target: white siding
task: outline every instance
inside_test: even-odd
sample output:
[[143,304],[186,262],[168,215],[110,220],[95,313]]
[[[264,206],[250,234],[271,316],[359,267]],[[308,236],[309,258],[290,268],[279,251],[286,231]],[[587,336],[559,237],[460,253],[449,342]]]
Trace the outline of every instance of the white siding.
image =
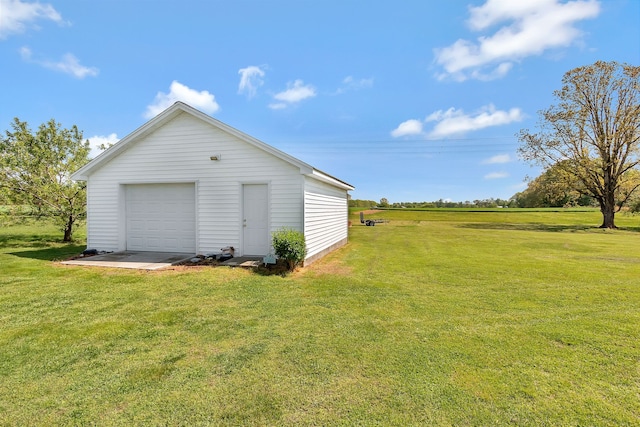
[[346,240],[348,236],[348,204],[346,191],[306,176],[305,182],[304,205],[304,217],[305,224],[304,231],[307,248],[307,259],[325,250]]
[[[301,197],[303,190],[304,177],[298,168],[207,123],[189,114],[182,113],[158,129],[131,144],[128,149],[92,173],[88,180],[88,247],[106,251],[124,250],[126,245],[124,221],[124,185],[148,183],[196,183],[196,213],[197,253],[216,251],[225,246],[235,246],[237,254],[242,255],[242,183],[268,183],[270,208],[269,227],[271,232],[283,226],[291,227],[302,230],[303,215]],[[221,159],[216,161],[209,160],[211,155],[221,155]]]

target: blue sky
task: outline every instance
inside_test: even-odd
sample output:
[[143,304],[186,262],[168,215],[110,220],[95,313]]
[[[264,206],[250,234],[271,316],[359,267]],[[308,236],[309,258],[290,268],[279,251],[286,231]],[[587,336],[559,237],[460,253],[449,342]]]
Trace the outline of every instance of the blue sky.
[[517,158],[517,132],[523,128],[535,129],[538,111],[551,105],[565,71],[600,60],[640,64],[640,0],[415,0],[382,1],[328,0],[72,0],[48,1],[0,0],[0,75],[3,83],[0,107],[0,131],[8,130],[14,117],[28,122],[33,130],[53,117],[65,127],[77,125],[92,143],[115,142],[179,99],[222,121],[355,186],[353,198],[379,200],[385,196],[390,202],[506,198],[525,188],[524,178],[540,172]]

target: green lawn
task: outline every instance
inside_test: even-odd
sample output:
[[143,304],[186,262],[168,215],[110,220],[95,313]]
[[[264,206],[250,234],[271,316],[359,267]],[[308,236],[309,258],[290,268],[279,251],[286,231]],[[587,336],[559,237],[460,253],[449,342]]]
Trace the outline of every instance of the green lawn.
[[66,246],[55,242],[61,235],[48,226],[13,226],[0,230],[0,425],[549,425],[639,425],[640,416],[640,217],[618,215],[619,231],[592,228],[600,223],[599,212],[462,212],[396,210],[369,216],[390,219],[388,224],[364,228],[354,213],[349,245],[313,265],[287,277],[257,275],[241,269],[202,268],[149,272],[63,266],[52,261],[80,251],[85,245]]

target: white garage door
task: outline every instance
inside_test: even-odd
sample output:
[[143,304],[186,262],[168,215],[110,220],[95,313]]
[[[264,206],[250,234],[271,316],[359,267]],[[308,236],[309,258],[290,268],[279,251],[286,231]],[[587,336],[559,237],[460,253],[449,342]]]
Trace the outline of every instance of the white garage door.
[[195,184],[153,184],[131,185],[126,186],[126,232],[127,250],[163,252],[176,252],[195,253],[196,244],[195,231]]

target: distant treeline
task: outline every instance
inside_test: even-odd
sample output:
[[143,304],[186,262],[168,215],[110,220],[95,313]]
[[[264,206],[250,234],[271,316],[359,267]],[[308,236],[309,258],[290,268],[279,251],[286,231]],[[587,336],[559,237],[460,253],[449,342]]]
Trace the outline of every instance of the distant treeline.
[[486,208],[509,207],[519,207],[515,199],[508,200],[491,198],[489,199],[477,200],[471,201],[457,202],[440,199],[436,201],[426,202],[399,202],[389,203],[385,198],[378,202],[370,200],[353,199],[349,200],[349,207],[370,208],[378,207],[383,208]]

